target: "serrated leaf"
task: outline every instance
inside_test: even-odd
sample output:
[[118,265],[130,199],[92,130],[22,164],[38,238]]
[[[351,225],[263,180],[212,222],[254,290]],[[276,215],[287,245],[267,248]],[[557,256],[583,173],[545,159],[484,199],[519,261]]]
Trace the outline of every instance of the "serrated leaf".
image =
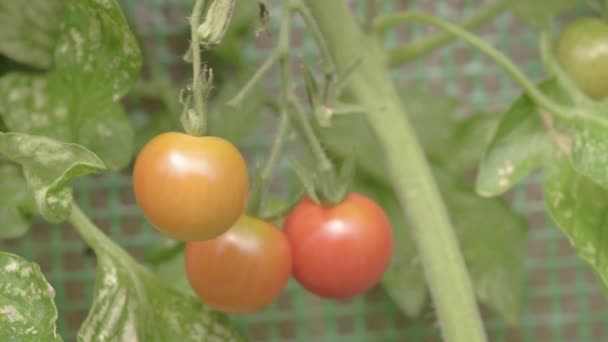
[[354,190],[375,200],[385,211],[390,218],[393,229],[394,244],[396,252],[389,268],[385,273],[381,282],[387,293],[403,312],[410,317],[417,317],[425,306],[428,294],[425,280],[413,241],[407,231],[401,210],[393,193],[379,184],[361,177],[357,177],[354,184]]
[[3,162],[0,158],[0,222],[2,222],[2,229],[0,229],[0,239],[8,239],[17,238],[23,235],[29,228],[30,221],[26,214],[30,205],[28,204],[32,199],[31,194],[28,188],[25,180],[18,166],[7,162]]
[[532,172],[541,167],[546,158],[550,156],[553,145],[538,114],[536,105],[524,94],[517,100],[512,105],[503,116],[491,142],[488,147],[480,164],[476,182],[476,190],[478,194],[488,197],[496,196],[505,192]]
[[40,214],[46,219],[52,222],[59,222],[68,217],[70,213],[72,200],[72,191],[67,185],[74,179],[80,176],[105,170],[105,166],[97,156],[90,151],[79,145],[60,142],[46,137],[32,136],[20,133],[0,133],[0,155],[21,165],[28,184],[34,195]]
[[61,0],[34,0],[26,1],[0,0],[0,53],[26,65],[42,69],[49,69],[53,64],[53,55],[59,34],[63,16],[65,1]]
[[562,156],[556,159],[546,167],[546,177],[543,190],[544,200],[549,214],[569,240],[582,259],[586,261],[599,276],[604,284],[608,286],[608,220],[608,197],[606,190],[583,175],[576,172],[572,167],[568,159]]
[[554,16],[582,2],[582,0],[538,0],[534,1],[524,0],[512,0],[506,2],[512,11],[523,20],[532,25],[539,27],[547,27],[552,16]]
[[67,1],[63,23],[55,52],[55,68],[48,73],[36,75],[12,72],[0,78],[0,93],[7,95],[0,97],[0,114],[11,131],[47,136],[62,141],[74,142],[83,145],[98,155],[110,169],[119,169],[130,161],[133,150],[133,133],[119,101],[133,84],[139,72],[141,61],[139,50],[116,0]]
[[105,340],[158,342],[171,341],[243,341],[242,335],[230,323],[228,316],[218,313],[203,306],[197,298],[177,290],[165,284],[154,274],[140,265],[108,238],[95,248],[98,262],[98,273],[95,286],[93,303],[89,313],[78,334],[78,341],[90,341]]
[[473,281],[474,288],[478,299],[500,314],[509,324],[516,324],[519,320],[523,295],[524,263],[525,250],[527,239],[527,225],[524,219],[507,206],[501,199],[485,199],[476,195],[470,186],[457,180],[453,176],[436,172],[442,194],[461,244],[464,257]]
[[37,264],[26,260],[16,255],[4,252],[0,252],[0,303],[0,341],[62,341],[61,337],[56,333],[56,322],[58,315],[54,302],[54,290],[44,277]]

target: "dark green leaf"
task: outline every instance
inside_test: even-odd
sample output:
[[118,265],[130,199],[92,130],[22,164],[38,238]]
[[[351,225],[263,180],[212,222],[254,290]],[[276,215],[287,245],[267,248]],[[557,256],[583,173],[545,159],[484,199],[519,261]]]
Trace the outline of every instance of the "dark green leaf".
[[579,254],[593,269],[600,277],[605,285],[608,285],[608,207],[608,198],[606,190],[574,170],[566,157],[560,157],[546,167],[547,176],[544,185],[544,200],[549,213],[558,226],[570,241]]
[[230,324],[228,316],[210,310],[202,305],[198,299],[163,283],[157,276],[140,265],[121,249],[109,240],[102,243],[102,248],[97,248],[98,272],[93,303],[87,318],[79,330],[78,339],[82,341],[103,340],[160,342],[169,341],[243,341],[242,335]]
[[0,222],[2,222],[2,229],[0,229],[0,239],[7,239],[21,237],[28,229],[30,223],[25,211],[27,211],[30,203],[33,199],[29,190],[28,190],[26,182],[18,166],[10,163],[4,162],[0,160]]
[[93,0],[67,1],[62,28],[55,52],[55,69],[39,76],[14,72],[6,75],[0,79],[0,92],[7,95],[0,97],[0,114],[11,131],[48,136],[57,140],[73,142],[83,145],[98,155],[110,169],[119,169],[130,161],[133,149],[133,132],[119,102],[120,98],[131,88],[138,74],[141,60],[138,46],[125,21],[119,6],[115,0],[97,1]]
[[23,167],[25,177],[30,188],[34,193],[40,214],[50,221],[57,222],[65,219],[70,214],[72,198],[71,189],[66,185],[74,179],[83,175],[102,171],[106,169],[104,165],[95,154],[79,145],[61,142],[47,138],[18,133],[0,133],[0,154],[19,164]]
[[528,23],[537,27],[546,27],[550,24],[549,20],[554,16],[582,2],[582,0],[537,0],[533,1],[525,0],[512,0],[506,2],[510,8],[515,14]]
[[393,231],[395,251],[391,265],[383,277],[382,282],[383,287],[389,295],[403,311],[408,316],[415,317],[420,314],[426,303],[428,293],[425,280],[413,241],[410,236],[405,223],[402,212],[396,199],[391,191],[375,182],[357,176],[354,186],[354,190],[375,200],[385,211],[391,220]]
[[32,0],[26,1],[0,0],[0,53],[26,65],[42,69],[50,68],[53,64],[53,57],[62,22],[65,0]]
[[524,94],[508,110],[503,116],[498,128],[481,161],[476,181],[476,190],[478,194],[488,197],[496,196],[505,192],[532,172],[541,167],[546,158],[550,156],[553,145],[538,114],[537,106]]
[[58,315],[54,302],[54,290],[46,280],[37,264],[26,260],[16,255],[4,252],[0,252],[0,303],[0,341],[30,341],[34,342],[43,341],[62,341],[61,337],[57,334],[55,325]]
[[456,180],[451,176],[436,172],[442,194],[459,238],[466,263],[472,278],[476,294],[479,300],[498,312],[509,323],[514,324],[518,322],[520,313],[523,292],[524,262],[525,250],[527,239],[527,226],[524,220],[499,199],[485,199],[476,195],[471,187]]

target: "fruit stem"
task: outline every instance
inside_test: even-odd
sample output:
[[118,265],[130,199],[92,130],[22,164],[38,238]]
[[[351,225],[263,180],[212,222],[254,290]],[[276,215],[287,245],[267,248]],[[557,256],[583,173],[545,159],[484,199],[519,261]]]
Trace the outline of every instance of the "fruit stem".
[[188,134],[199,136],[205,134],[207,125],[205,107],[203,98],[208,90],[204,88],[208,87],[207,81],[200,77],[206,77],[201,70],[201,56],[200,58],[201,44],[200,39],[197,33],[197,28],[199,27],[202,13],[206,5],[207,0],[196,0],[191,16],[190,20],[191,42],[190,49],[192,60],[192,66],[193,78],[192,85],[193,107],[194,113],[189,113],[190,109],[186,109],[186,113],[192,115],[187,115],[182,119],[185,129]]
[[[390,66],[396,66],[410,62],[419,57],[427,54],[434,50],[451,42],[457,37],[452,34],[444,31],[417,40],[402,46],[394,48],[388,52],[388,62]],[[506,0],[498,0],[480,9],[469,17],[461,21],[460,26],[472,30],[476,29],[503,11],[506,6]],[[378,34],[381,35],[385,33],[389,25],[384,25],[380,22],[387,19],[385,16],[377,20],[375,25]],[[397,22],[391,22],[392,26]]]

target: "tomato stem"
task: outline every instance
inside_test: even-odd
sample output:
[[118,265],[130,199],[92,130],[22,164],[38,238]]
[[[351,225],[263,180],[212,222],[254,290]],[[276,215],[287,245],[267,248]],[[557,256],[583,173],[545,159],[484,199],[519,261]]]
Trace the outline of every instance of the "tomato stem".
[[201,44],[200,39],[197,33],[197,28],[199,27],[202,13],[206,5],[207,0],[196,0],[190,20],[191,41],[190,50],[192,61],[192,68],[193,78],[192,85],[193,109],[194,113],[190,112],[189,107],[185,112],[187,115],[182,118],[186,132],[192,135],[204,135],[207,126],[204,99],[205,94],[207,91],[203,88],[208,87],[207,80],[203,79],[206,77],[201,70],[201,56],[200,58]]
[[[325,41],[316,23],[309,10],[304,5],[301,0],[292,0],[291,5],[293,10],[300,15],[308,29],[312,34],[313,38],[314,38],[320,54],[325,72],[326,75],[330,75],[333,74],[333,64],[329,50]],[[374,0],[368,2],[376,2]]]
[[[427,37],[421,38],[405,45],[393,49],[388,52],[388,62],[390,66],[396,66],[410,62],[433,51],[440,47],[446,45],[457,37],[447,32],[443,31]],[[504,0],[498,0],[480,9],[472,15],[461,21],[460,26],[472,30],[476,29],[503,11],[507,2]],[[388,25],[382,24],[382,21],[387,20],[387,17],[382,17],[377,20],[375,24],[378,35],[383,35],[389,26],[396,24],[396,22],[392,22]]]
[[408,234],[412,234],[420,257],[437,313],[443,336],[446,341],[471,342],[487,341],[474,295],[470,278],[445,206],[422,148],[417,140],[415,132],[407,117],[402,101],[386,67],[383,52],[364,34],[344,1],[307,0],[309,7],[330,49],[337,71],[340,76],[360,58],[364,57],[363,61],[352,73],[345,84],[346,88],[362,106],[383,109],[367,112],[365,117],[381,145],[390,178],[404,216],[412,224]]
[[397,13],[380,18],[376,23],[376,31],[382,31],[386,27],[393,25],[400,22],[407,22],[411,21],[428,23],[460,38],[488,56],[505,69],[505,71],[519,83],[536,103],[550,112],[564,119],[571,119],[575,116],[571,108],[565,107],[557,103],[547,96],[505,55],[481,39],[462,28],[456,25],[441,19],[426,15],[417,13]]
[[279,126],[268,158],[258,177],[251,194],[250,203],[248,210],[249,214],[255,217],[261,217],[262,212],[265,199],[268,192],[268,188],[282,148],[290,127],[285,108],[282,108]]

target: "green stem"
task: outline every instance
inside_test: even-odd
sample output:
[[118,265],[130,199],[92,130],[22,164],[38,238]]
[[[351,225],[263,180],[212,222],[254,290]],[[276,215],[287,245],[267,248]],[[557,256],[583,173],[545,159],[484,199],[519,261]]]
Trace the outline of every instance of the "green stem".
[[248,81],[232,99],[227,102],[227,105],[234,107],[238,107],[244,98],[247,94],[252,88],[271,68],[279,59],[281,55],[278,49],[275,49],[268,57],[264,62],[256,71]]
[[97,254],[106,253],[113,255],[124,255],[132,258],[111,239],[100,230],[87,216],[77,204],[73,202],[72,205],[72,211],[68,220],[77,231],[82,238]]
[[200,24],[200,20],[202,12],[206,4],[206,0],[196,0],[190,20],[191,42],[192,64],[193,80],[192,84],[193,86],[194,110],[198,118],[198,124],[186,128],[190,130],[189,134],[197,135],[201,135],[205,133],[207,124],[206,119],[206,114],[204,104],[204,89],[201,88],[202,82],[200,78],[201,76],[201,60],[200,53],[201,47],[200,40],[197,33],[197,29]]
[[[425,55],[438,48],[454,40],[455,36],[446,32],[441,32],[427,37],[421,38],[404,46],[398,47],[393,49],[388,52],[388,62],[390,66],[397,66],[411,61],[421,56]],[[461,22],[460,26],[470,30],[476,29],[486,22],[502,12],[506,5],[506,0],[497,0],[491,4],[483,7],[475,13]],[[387,17],[377,19],[375,26],[378,33],[383,34],[389,26],[393,25],[397,22],[386,21]]]
[[251,215],[258,217],[262,214],[263,204],[266,198],[269,184],[272,178],[272,175],[285,140],[289,130],[289,121],[287,116],[286,109],[282,109],[279,127],[270,152],[269,157],[261,171],[251,195],[251,205],[248,211]]
[[430,24],[460,38],[484,53],[504,68],[506,72],[518,82],[535,102],[542,107],[560,117],[566,119],[574,118],[572,110],[557,103],[545,95],[517,66],[512,63],[508,57],[476,36],[456,25],[435,17],[416,13],[398,13],[385,17],[375,25],[377,29],[381,30],[383,26],[392,25],[401,22],[422,22]]
[[363,62],[353,72],[345,86],[364,107],[384,109],[369,112],[365,117],[380,143],[390,179],[405,217],[412,225],[407,233],[413,235],[438,316],[439,324],[446,341],[461,342],[472,342],[487,341],[462,253],[459,249],[457,237],[451,225],[449,216],[423,151],[409,122],[398,93],[384,64],[385,57],[363,33],[344,1],[308,0],[309,7],[330,48],[337,71],[341,74],[364,54]]
[[[319,51],[325,71],[325,75],[331,75],[333,70],[332,66],[332,62],[331,55],[324,39],[322,35],[309,10],[304,5],[301,0],[292,0],[292,8],[300,15],[307,27],[310,31],[318,47]],[[374,0],[369,2],[376,2]]]

